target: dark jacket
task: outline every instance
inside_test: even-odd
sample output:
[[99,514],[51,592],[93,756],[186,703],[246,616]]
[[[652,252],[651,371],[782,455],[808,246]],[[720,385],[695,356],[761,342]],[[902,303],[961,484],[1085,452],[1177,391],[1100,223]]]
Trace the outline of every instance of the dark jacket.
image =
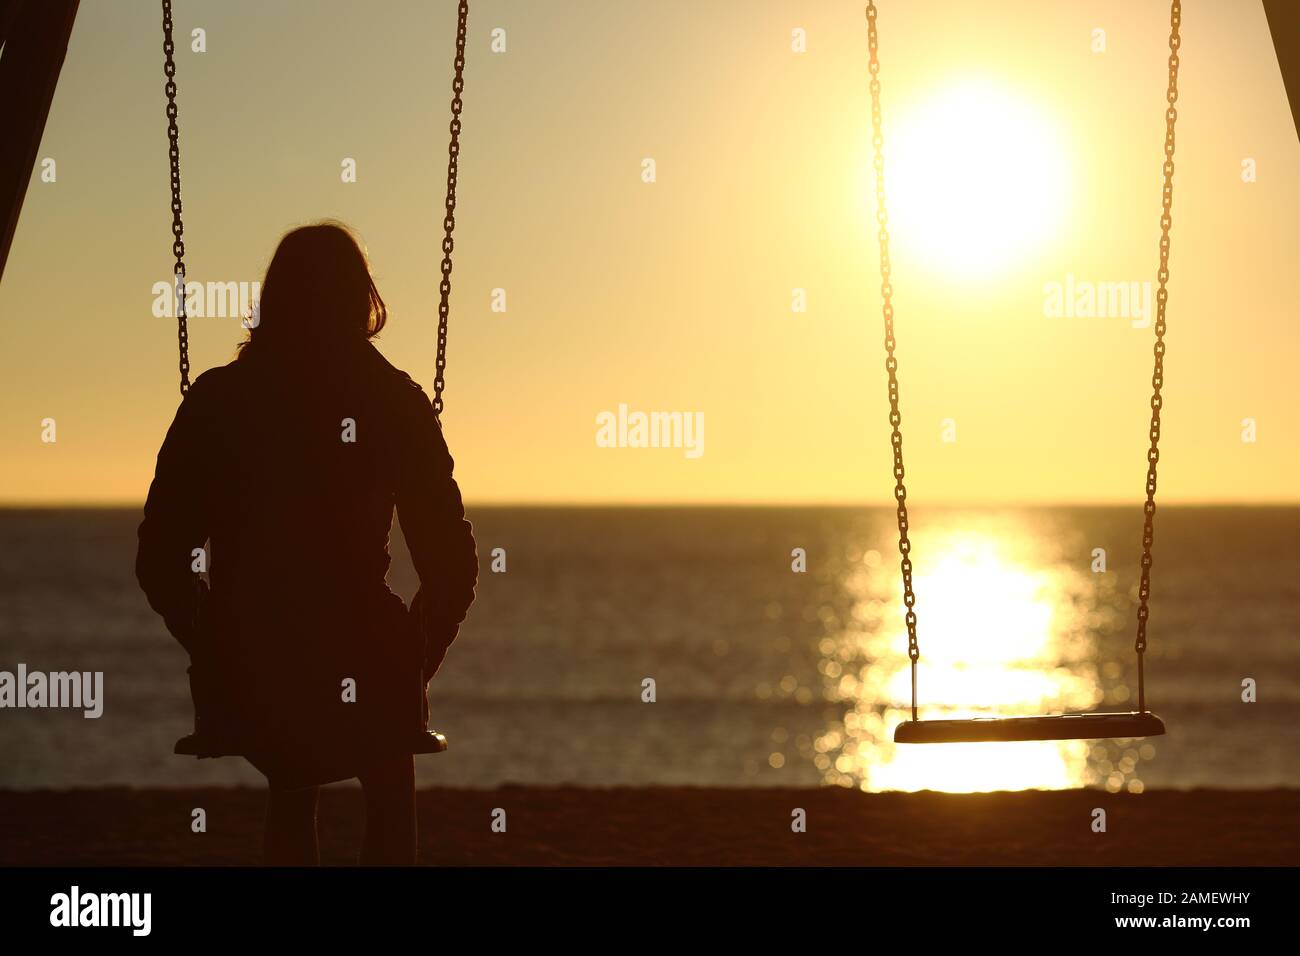
[[[201,731],[229,742],[229,752],[256,754],[258,767],[295,766],[297,777],[341,778],[367,753],[400,748],[428,720],[422,694],[473,601],[478,565],[474,539],[453,474],[453,463],[430,402],[415,381],[389,364],[371,344],[358,342],[331,354],[281,355],[254,351],[199,376],[188,392],[162,445],[139,532],[136,574],[150,604],[191,657],[191,680]],[[386,584],[389,536],[395,508],[421,584],[410,611]],[[208,587],[195,572],[196,551],[208,543]]]

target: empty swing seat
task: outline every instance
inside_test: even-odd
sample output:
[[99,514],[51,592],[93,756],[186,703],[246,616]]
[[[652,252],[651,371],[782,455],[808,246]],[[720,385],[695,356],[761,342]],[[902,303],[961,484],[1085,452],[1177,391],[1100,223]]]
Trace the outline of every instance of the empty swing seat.
[[1163,735],[1166,731],[1163,721],[1155,714],[1148,712],[1120,712],[1114,713],[1063,714],[1008,717],[906,721],[895,727],[894,742],[910,744],[1055,740],[1106,738],[1134,738]]
[[[175,745],[173,754],[201,758],[211,758],[243,755],[243,746],[228,745],[199,733],[181,737]],[[406,752],[414,754],[432,754],[444,752],[448,747],[446,736],[435,731],[420,731],[412,739]]]

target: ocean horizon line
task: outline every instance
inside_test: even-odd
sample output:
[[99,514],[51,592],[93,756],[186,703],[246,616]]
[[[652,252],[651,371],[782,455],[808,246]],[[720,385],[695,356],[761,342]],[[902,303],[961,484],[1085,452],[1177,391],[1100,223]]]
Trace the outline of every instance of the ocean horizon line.
[[[893,512],[894,503],[887,497],[879,502],[836,500],[663,500],[641,501],[601,500],[465,500],[465,508],[469,510],[779,510],[799,509],[820,510],[866,509]],[[1131,508],[1141,511],[1143,502],[1139,500],[1066,501],[940,500],[908,503],[909,511],[940,510],[1022,510],[1082,509],[1113,510]],[[143,510],[143,501],[11,501],[0,501],[0,512],[63,511],[112,511]],[[1157,510],[1279,510],[1300,508],[1300,499],[1290,500],[1229,501],[1202,500],[1160,501]]]

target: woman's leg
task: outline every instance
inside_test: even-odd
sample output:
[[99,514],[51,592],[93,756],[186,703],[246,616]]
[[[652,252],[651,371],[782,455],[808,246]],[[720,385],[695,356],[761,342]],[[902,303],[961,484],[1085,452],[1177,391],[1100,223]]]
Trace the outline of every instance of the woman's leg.
[[291,866],[319,865],[319,851],[317,833],[317,805],[319,788],[315,786],[289,790],[270,787],[268,797],[268,805],[264,835],[264,863],[268,865]]
[[359,776],[364,793],[366,808],[364,837],[360,860],[361,865],[413,865],[416,861],[418,835],[415,800],[414,757],[408,754],[373,759]]

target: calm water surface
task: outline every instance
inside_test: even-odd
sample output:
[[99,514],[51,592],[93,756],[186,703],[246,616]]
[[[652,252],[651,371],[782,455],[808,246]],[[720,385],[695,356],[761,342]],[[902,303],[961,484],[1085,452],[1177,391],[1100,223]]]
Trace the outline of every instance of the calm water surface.
[[[421,784],[487,787],[502,784],[805,786],[832,784],[875,790],[977,790],[1095,786],[1115,791],[1162,787],[1300,786],[1295,756],[1300,750],[1300,509],[1163,509],[1159,513],[1147,696],[1171,734],[1143,741],[1092,741],[895,747],[891,730],[907,713],[909,677],[892,513],[882,509],[487,509],[471,511],[485,564],[477,603],[431,692],[435,723],[452,741],[448,754],[419,759]],[[1132,708],[1135,698],[1133,636],[1142,511],[1133,509],[919,510],[914,516],[923,717]],[[191,721],[183,653],[149,611],[132,580],[135,511],[0,511],[0,669],[103,670],[106,684],[104,717],[92,721],[70,712],[0,710],[0,787],[245,784],[262,779],[239,759],[195,762],[169,753]],[[408,599],[416,584],[396,529],[392,587]],[[491,549],[506,549],[506,573],[487,572]],[[1258,682],[1259,703],[1241,702],[1242,679]],[[790,570],[795,547],[807,552],[807,574]],[[657,702],[641,702],[643,679],[656,680]],[[1096,548],[1105,550],[1106,571],[1094,571]]]

